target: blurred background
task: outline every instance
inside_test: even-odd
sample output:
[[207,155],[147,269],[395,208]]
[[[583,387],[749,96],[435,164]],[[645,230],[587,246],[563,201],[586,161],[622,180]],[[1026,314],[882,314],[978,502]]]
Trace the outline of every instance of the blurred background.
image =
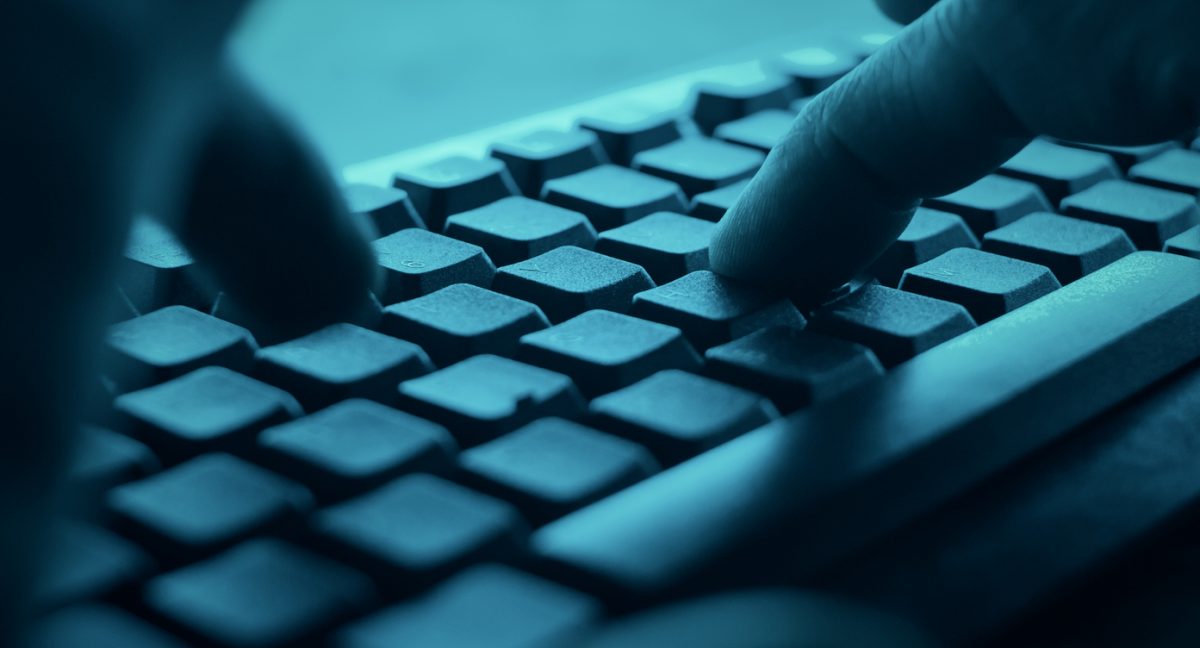
[[306,130],[334,169],[418,145],[593,97],[667,74],[760,42],[781,40],[795,34],[798,48],[806,38],[828,31],[886,26],[870,0],[335,0],[261,0],[249,13],[233,43],[234,58],[267,95]]

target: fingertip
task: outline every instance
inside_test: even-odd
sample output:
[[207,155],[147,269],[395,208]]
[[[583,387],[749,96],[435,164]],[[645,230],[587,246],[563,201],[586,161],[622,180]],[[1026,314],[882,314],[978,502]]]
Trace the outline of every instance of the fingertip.
[[902,24],[908,24],[914,21],[930,9],[939,0],[875,0],[878,7],[888,18]]

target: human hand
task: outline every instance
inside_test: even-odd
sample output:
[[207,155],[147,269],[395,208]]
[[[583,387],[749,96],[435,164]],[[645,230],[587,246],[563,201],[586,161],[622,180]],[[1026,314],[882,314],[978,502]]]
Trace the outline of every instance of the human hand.
[[1170,0],[1121,1],[877,0],[882,9],[896,20],[915,22],[862,65],[809,104],[735,206],[719,224],[709,251],[713,269],[724,274],[767,284],[806,300],[815,300],[868,266],[904,229],[920,199],[951,193],[990,172],[1039,135],[1118,145],[1144,144],[1175,138],[1200,124],[1200,41],[1195,36],[1200,4]]

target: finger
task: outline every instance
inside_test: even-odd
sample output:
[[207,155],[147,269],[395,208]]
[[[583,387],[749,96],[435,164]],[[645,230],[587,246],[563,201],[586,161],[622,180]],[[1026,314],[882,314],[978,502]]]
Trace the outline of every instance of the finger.
[[938,5],[852,73],[810,103],[733,208],[719,224],[709,252],[714,270],[740,278],[767,283],[809,302],[845,282],[882,252],[904,229],[920,197],[945,193],[987,173],[1029,141],[1030,133],[1012,116],[990,81],[955,38],[971,38],[982,18],[973,14],[982,3],[949,2]]
[[376,265],[366,241],[346,213],[344,204],[324,166],[274,113],[241,82],[231,81],[229,98],[199,156],[179,234],[192,254],[210,271],[228,298],[265,328],[279,333],[299,333],[331,322],[352,320],[368,306],[367,296],[375,279]]
[[939,0],[876,0],[876,3],[882,12],[891,19],[904,24],[910,23],[918,18],[936,4]]

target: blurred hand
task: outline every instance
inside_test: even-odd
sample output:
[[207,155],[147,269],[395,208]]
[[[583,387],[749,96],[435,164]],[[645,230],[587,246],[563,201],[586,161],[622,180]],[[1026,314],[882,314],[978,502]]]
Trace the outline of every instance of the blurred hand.
[[113,272],[133,213],[151,210],[175,230],[233,300],[268,324],[297,330],[348,317],[365,300],[375,266],[367,246],[353,227],[323,168],[259,100],[230,73],[221,59],[224,40],[246,2],[242,0],[40,0],[5,3],[0,12],[0,62],[6,95],[0,130],[7,164],[0,178],[3,224],[0,236],[0,295],[4,301],[0,327],[0,413],[4,415],[0,465],[0,632],[12,627],[13,604],[27,587],[42,520],[53,507],[59,467],[94,371],[92,364],[113,293]]
[[904,229],[920,199],[951,193],[987,174],[1038,135],[1129,146],[1176,138],[1200,123],[1200,3],[1175,0],[1035,0],[877,0],[886,13],[900,21],[916,21],[869,60],[809,104],[736,205],[720,223],[709,252],[714,271],[768,284],[809,301],[818,298],[869,265]]

